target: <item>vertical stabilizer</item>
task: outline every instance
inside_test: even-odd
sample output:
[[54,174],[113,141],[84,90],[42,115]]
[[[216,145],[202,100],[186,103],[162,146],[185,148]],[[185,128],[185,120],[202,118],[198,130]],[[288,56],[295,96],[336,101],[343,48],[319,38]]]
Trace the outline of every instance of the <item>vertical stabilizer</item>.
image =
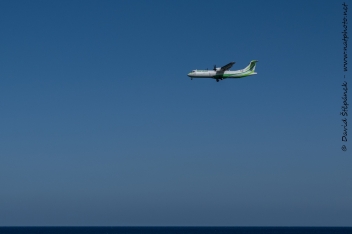
[[244,72],[249,71],[250,71],[254,72],[256,67],[256,62],[257,64],[258,60],[252,60],[249,65],[245,68],[243,70]]

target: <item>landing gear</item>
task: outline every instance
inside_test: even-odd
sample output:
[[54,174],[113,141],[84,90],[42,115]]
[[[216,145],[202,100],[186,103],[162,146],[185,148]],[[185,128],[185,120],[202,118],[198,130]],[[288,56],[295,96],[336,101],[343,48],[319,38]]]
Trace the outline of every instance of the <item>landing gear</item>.
[[223,80],[225,78],[219,77],[214,79],[216,79],[216,82],[219,82],[219,80]]

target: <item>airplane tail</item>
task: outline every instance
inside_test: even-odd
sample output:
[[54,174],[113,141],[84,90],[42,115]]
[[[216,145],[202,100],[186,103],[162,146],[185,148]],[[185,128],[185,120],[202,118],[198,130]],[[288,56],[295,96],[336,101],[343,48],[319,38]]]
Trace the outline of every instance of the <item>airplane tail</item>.
[[244,72],[249,71],[250,71],[254,72],[256,67],[256,62],[257,64],[258,60],[252,60],[248,66],[243,69]]

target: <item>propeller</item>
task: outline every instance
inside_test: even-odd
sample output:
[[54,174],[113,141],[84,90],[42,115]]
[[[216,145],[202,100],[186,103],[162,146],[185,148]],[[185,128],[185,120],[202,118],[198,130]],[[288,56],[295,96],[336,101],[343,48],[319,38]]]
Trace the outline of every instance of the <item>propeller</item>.
[[214,65],[214,69],[212,70],[216,71],[216,65]]

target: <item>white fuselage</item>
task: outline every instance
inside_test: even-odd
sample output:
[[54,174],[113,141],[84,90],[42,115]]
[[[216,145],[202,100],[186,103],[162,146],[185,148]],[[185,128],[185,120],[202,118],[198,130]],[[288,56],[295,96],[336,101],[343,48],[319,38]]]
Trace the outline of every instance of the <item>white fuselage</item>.
[[217,78],[221,79],[230,78],[241,78],[246,76],[258,74],[255,72],[249,73],[247,70],[245,73],[244,69],[240,70],[233,71],[229,71],[221,72],[223,71],[205,70],[194,70],[188,74],[189,77],[194,78]]
[[255,71],[256,63],[259,61],[255,60],[252,60],[248,66],[243,69],[234,71],[229,70],[234,63],[235,62],[232,62],[222,67],[218,68],[214,67],[214,70],[194,70],[187,74],[191,79],[196,78],[212,78],[217,80],[215,81],[217,81],[229,78],[240,78],[249,76],[257,74]]

